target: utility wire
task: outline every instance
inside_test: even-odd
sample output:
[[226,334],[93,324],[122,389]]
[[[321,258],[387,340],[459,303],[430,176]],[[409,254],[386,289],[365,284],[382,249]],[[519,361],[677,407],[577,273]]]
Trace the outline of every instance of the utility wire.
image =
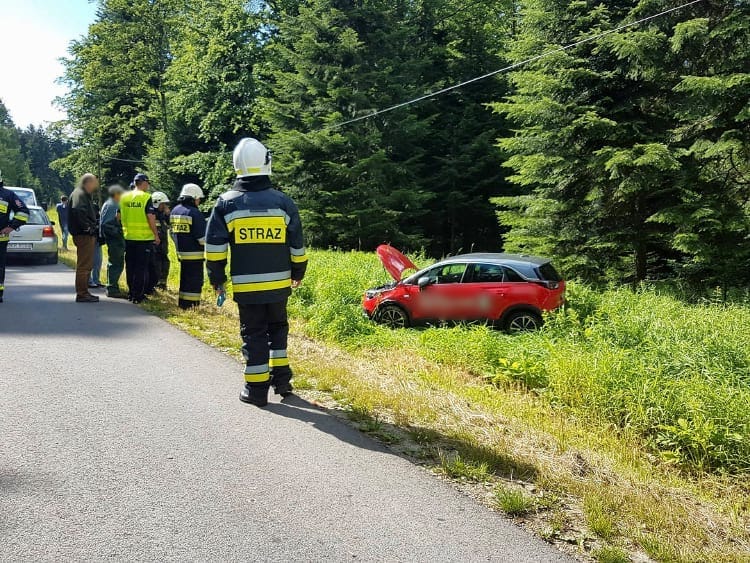
[[556,53],[563,52],[630,27],[636,26],[698,3],[704,0],[693,0],[686,3],[617,27],[577,41],[567,45],[546,51],[540,54],[499,69],[439,90],[434,91],[408,101],[402,102],[368,114],[322,128],[320,131],[333,130],[402,108],[429,99],[433,98],[468,85],[517,68]]

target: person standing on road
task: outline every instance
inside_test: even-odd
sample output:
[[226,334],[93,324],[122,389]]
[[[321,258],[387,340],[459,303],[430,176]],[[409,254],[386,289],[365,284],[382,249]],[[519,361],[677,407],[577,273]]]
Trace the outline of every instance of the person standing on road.
[[167,284],[170,268],[169,252],[170,202],[168,197],[162,192],[155,192],[152,196],[152,203],[156,210],[156,223],[161,243],[155,247],[154,257],[154,269],[155,277],[151,284],[160,289],[167,289]]
[[[4,188],[4,184],[1,171],[0,174],[0,303],[2,303],[4,298],[6,262],[7,258],[7,248],[10,238],[10,233],[19,229],[22,225],[26,224],[29,218],[29,210],[22,200],[13,192]],[[13,216],[11,219],[11,212]]]
[[69,233],[68,226],[69,218],[68,197],[64,195],[60,199],[60,203],[56,204],[56,209],[58,217],[58,221],[61,232],[62,246],[63,250],[68,250],[68,241]]
[[156,212],[151,201],[151,196],[148,191],[150,183],[146,174],[138,173],[134,180],[135,189],[124,194],[120,201],[120,214],[125,240],[125,252],[126,274],[129,291],[129,299],[135,303],[141,303],[145,299],[150,283],[149,271],[154,250],[154,246],[159,244],[160,240],[156,225]]
[[100,222],[100,237],[105,240],[108,248],[107,281],[107,297],[119,299],[128,297],[120,289],[119,281],[124,268],[125,241],[120,220],[119,203],[124,190],[120,185],[114,185],[108,188],[109,198],[104,204],[102,208]]
[[239,307],[243,355],[246,361],[245,385],[240,395],[240,401],[262,407],[267,404],[270,385],[274,386],[276,394],[286,397],[292,393],[292,373],[287,356],[288,323],[287,302],[292,289],[299,286],[305,274],[308,260],[304,246],[303,230],[297,206],[289,197],[274,189],[270,181],[272,159],[269,151],[256,139],[244,138],[236,148],[233,159],[238,180],[232,189],[219,197],[209,220],[206,239],[206,255],[209,280],[220,296],[225,293],[226,269],[229,246],[232,252],[231,268],[233,295]]
[[69,230],[77,249],[76,282],[76,302],[89,303],[98,302],[99,298],[89,293],[89,280],[94,263],[95,247],[98,236],[98,221],[97,212],[92,195],[99,187],[99,180],[95,175],[88,173],[82,176],[78,185],[71,194],[69,208]]
[[200,302],[204,278],[204,270],[206,222],[202,212],[198,208],[204,196],[202,189],[197,184],[186,184],[182,189],[177,205],[172,212],[170,221],[177,254],[180,264],[180,284],[178,302],[181,309],[188,309],[198,306]]

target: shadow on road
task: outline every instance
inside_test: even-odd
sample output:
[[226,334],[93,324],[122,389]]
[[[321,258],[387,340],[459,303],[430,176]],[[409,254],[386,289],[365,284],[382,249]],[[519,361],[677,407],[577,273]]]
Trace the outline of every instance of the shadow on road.
[[270,403],[264,410],[280,416],[300,421],[310,425],[319,430],[353,446],[383,453],[394,454],[389,449],[363,434],[358,430],[346,424],[334,416],[297,396],[293,395],[287,398],[283,399],[281,403]]

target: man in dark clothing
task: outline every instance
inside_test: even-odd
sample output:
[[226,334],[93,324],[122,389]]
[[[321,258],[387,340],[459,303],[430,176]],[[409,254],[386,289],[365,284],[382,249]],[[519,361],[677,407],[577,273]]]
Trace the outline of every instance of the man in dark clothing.
[[62,246],[64,250],[68,250],[68,245],[69,227],[68,229],[69,218],[68,197],[64,195],[60,198],[60,203],[56,204],[56,209],[58,217],[58,222],[61,230]]
[[170,221],[178,258],[180,263],[180,283],[178,301],[179,308],[188,309],[199,306],[204,280],[204,251],[206,228],[206,222],[202,212],[197,208],[204,196],[202,189],[197,184],[186,184],[182,189],[177,205],[171,213]]
[[155,288],[167,289],[167,282],[171,265],[169,258],[169,241],[170,213],[169,200],[165,193],[161,192],[154,192],[152,195],[152,203],[156,211],[156,224],[160,239],[160,244],[155,246],[155,250],[153,255],[154,269],[154,278],[151,283]]
[[125,240],[120,219],[119,202],[125,190],[119,185],[113,185],[108,189],[109,199],[103,204],[100,220],[100,235],[106,242],[108,249],[107,280],[107,296],[111,298],[127,298],[127,295],[122,292],[118,284],[124,268]]
[[5,285],[4,287],[7,253],[7,248],[10,237],[10,233],[18,229],[28,221],[29,217],[29,210],[22,200],[15,193],[10,190],[5,189],[1,173],[0,174],[0,303],[3,303]]
[[243,139],[234,151],[234,163],[238,179],[233,189],[219,197],[208,224],[205,251],[210,282],[220,295],[224,293],[228,252],[230,245],[232,250],[231,276],[234,299],[239,305],[243,355],[246,361],[245,386],[240,395],[240,401],[262,407],[267,404],[270,385],[274,386],[276,393],[284,397],[292,393],[292,373],[287,356],[287,340],[289,328],[287,317],[287,302],[293,288],[298,287],[305,274],[307,261],[300,215],[294,202],[287,196],[273,188],[269,178],[271,171],[271,156],[269,151],[256,139]]
[[69,229],[77,249],[76,282],[76,302],[83,303],[96,303],[100,299],[89,292],[89,279],[94,263],[95,246],[97,241],[99,228],[97,210],[91,195],[99,188],[99,180],[94,174],[85,174],[71,195],[69,210]]

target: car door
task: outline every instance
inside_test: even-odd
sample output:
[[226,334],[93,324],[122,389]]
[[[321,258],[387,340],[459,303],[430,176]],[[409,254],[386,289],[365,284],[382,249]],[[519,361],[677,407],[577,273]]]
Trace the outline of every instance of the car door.
[[412,315],[414,319],[423,321],[432,320],[438,321],[445,320],[457,320],[461,318],[463,313],[462,298],[465,292],[465,287],[462,282],[467,268],[467,263],[450,263],[436,266],[424,273],[422,278],[428,278],[429,284],[418,290]]
[[471,295],[476,302],[475,315],[475,320],[498,320],[507,307],[508,293],[510,289],[507,271],[505,267],[499,264],[485,263],[475,263],[469,265],[466,275],[464,284],[467,289],[467,295]]

